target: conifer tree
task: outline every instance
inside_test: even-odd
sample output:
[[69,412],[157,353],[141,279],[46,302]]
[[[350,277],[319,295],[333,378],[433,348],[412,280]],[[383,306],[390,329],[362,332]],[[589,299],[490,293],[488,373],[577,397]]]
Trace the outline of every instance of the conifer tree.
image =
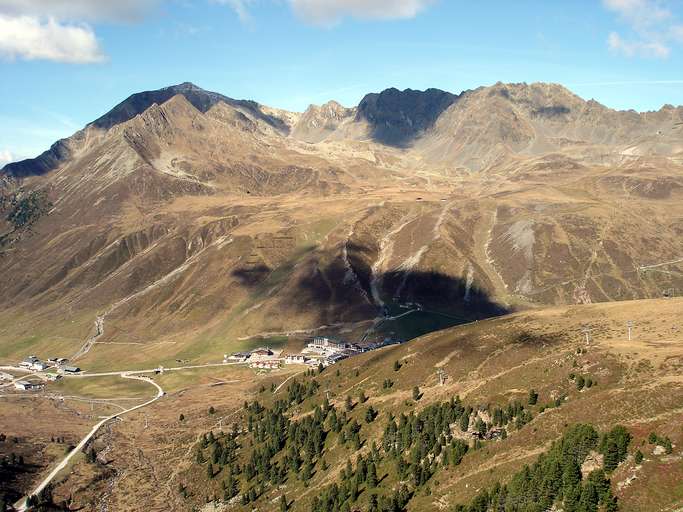
[[465,414],[462,414],[459,422],[459,426],[461,430],[462,431],[466,433],[469,427],[469,415]]
[[528,403],[530,405],[536,405],[538,400],[538,393],[533,389],[532,388],[529,392]]
[[377,476],[376,467],[374,462],[369,462],[367,469],[367,477],[366,481],[368,488],[373,489],[377,487],[378,481]]
[[642,463],[644,456],[642,452],[638,449],[635,454],[634,459],[635,463],[638,465]]
[[579,391],[582,390],[585,384],[585,380],[583,376],[580,375],[576,377],[576,386]]
[[353,410],[353,403],[352,399],[350,395],[347,395],[346,399],[345,400],[345,407],[346,411],[350,411],[349,412]]

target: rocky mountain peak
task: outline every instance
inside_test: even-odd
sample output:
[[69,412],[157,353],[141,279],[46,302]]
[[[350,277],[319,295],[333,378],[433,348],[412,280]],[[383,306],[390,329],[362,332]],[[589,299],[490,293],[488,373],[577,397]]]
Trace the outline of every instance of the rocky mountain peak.
[[103,129],[108,129],[115,125],[125,122],[142,113],[154,104],[161,105],[178,94],[183,95],[198,111],[205,112],[221,100],[230,103],[236,101],[219,94],[205,90],[189,82],[154,90],[137,93],[132,95],[101,117],[88,125]]
[[358,105],[356,119],[369,123],[373,138],[378,141],[387,144],[397,146],[406,146],[421,133],[432,127],[437,118],[458,99],[457,95],[437,89],[428,89],[424,91],[408,89],[401,91],[395,88],[390,88],[378,93],[372,93],[365,96]]
[[292,132],[293,137],[312,143],[323,140],[340,126],[342,122],[352,117],[355,109],[350,109],[343,106],[337,102],[332,100],[320,106],[311,104],[301,116]]
[[208,91],[190,82],[183,83],[155,90],[145,91],[133,94],[71,137],[56,142],[51,148],[35,158],[9,164],[3,168],[3,173],[16,177],[22,177],[46,174],[55,169],[70,157],[74,143],[84,138],[84,134],[88,129],[109,130],[142,114],[155,105],[162,105],[176,96],[181,95],[199,112],[205,113],[219,103],[223,103],[256,121],[265,123],[281,134],[289,133],[290,128],[286,120],[251,100],[236,100],[215,92]]
[[330,100],[319,108],[321,114],[327,117],[334,118],[340,120],[349,115],[354,109],[349,109],[343,106],[339,103],[333,100]]

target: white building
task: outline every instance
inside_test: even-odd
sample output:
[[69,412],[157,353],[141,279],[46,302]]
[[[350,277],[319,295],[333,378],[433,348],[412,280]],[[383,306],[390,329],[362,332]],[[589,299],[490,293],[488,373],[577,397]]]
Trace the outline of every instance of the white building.
[[329,365],[328,359],[324,358],[312,358],[307,360],[305,364],[306,364],[312,367],[318,367],[318,365],[322,363],[325,367]]
[[302,354],[293,354],[291,355],[287,355],[285,359],[285,364],[306,364],[308,358]]
[[249,360],[253,362],[254,361],[270,361],[278,358],[278,355],[274,351],[269,348],[259,348],[252,351],[251,350]]
[[250,364],[250,368],[261,369],[265,369],[272,370],[280,368],[280,361],[274,360],[268,360],[264,361],[257,361]]
[[239,362],[245,362],[251,357],[251,353],[245,352],[241,353],[235,353],[230,355],[226,357],[224,357],[224,361]]
[[35,370],[42,371],[48,368],[47,364],[41,361],[37,360],[31,365],[31,369]]
[[331,338],[320,336],[314,337],[312,342],[308,344],[309,348],[321,349],[334,350],[341,350],[349,348],[349,344],[345,342],[336,340]]
[[14,383],[14,387],[19,390],[30,390],[34,388],[34,385],[27,381],[19,380],[15,382]]

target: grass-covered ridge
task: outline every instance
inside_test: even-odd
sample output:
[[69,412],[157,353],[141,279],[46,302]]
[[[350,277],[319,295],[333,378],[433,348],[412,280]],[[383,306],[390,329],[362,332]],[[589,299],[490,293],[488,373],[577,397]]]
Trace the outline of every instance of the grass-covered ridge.
[[[524,429],[534,418],[530,408],[517,401],[501,406],[467,404],[458,397],[395,417],[392,413],[380,414],[371,406],[364,405],[367,398],[361,391],[356,401],[350,396],[334,405],[320,392],[320,384],[312,372],[307,372],[305,379],[291,382],[282,398],[275,398],[270,407],[256,401],[245,403],[242,415],[227,432],[204,434],[195,453],[195,466],[186,476],[191,483],[178,485],[184,499],[191,499],[208,489],[214,489],[206,498],[234,506],[266,506],[280,495],[281,508],[319,512],[334,510],[362,510],[388,512],[408,510],[414,495],[429,495],[431,485],[439,485],[438,478],[454,472],[469,453],[482,450],[486,444],[504,441],[509,434]],[[526,466],[507,483],[499,484],[477,495],[470,504],[456,505],[457,512],[484,512],[497,510],[542,511],[559,504],[567,511],[592,512],[601,506],[608,511],[619,510],[606,474],[614,470],[626,457],[631,436],[624,427],[616,427],[601,437],[593,426],[581,424],[567,429],[566,434],[531,466]],[[602,467],[583,476],[582,466],[591,452],[600,453],[604,460]],[[316,488],[311,497],[288,500],[282,489],[288,489],[292,498],[297,488],[308,489],[312,485]],[[198,475],[206,475],[207,483],[197,486]],[[414,401],[422,398],[418,388],[413,395]],[[374,427],[376,422],[384,425],[381,431]]]
[[[231,469],[215,464],[207,481],[208,468],[196,466],[180,476],[188,504],[216,500],[228,509],[277,509],[284,494],[290,510],[368,510],[452,510],[486,510],[505,498],[508,510],[528,510],[511,505],[516,500],[531,507],[549,501],[548,508],[583,511],[617,506],[624,511],[647,511],[653,502],[664,505],[681,496],[677,486],[658,487],[680,475],[679,452],[680,434],[669,421],[683,407],[676,377],[670,370],[680,351],[669,339],[670,326],[641,318],[642,339],[628,346],[621,343],[621,320],[611,318],[612,304],[514,316],[467,325],[366,354],[287,384],[277,391],[264,389],[230,420],[236,425],[222,430],[236,434]],[[570,444],[579,431],[590,448],[575,457],[581,474],[571,497],[561,478],[551,485],[540,477],[552,466],[554,471],[566,472],[562,463],[559,470],[550,464],[566,441]],[[602,327],[588,346],[579,326],[581,321],[592,321]],[[208,445],[202,456],[205,465],[213,458]],[[677,304],[658,302],[660,310],[667,311]],[[225,495],[223,485],[229,473],[231,492]],[[656,444],[647,441],[651,431],[657,432]],[[437,369],[447,376],[440,384]]]

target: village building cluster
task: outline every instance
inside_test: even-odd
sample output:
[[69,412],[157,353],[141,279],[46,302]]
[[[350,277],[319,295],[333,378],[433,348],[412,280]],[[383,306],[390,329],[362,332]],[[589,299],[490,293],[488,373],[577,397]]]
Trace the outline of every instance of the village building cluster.
[[34,355],[30,355],[21,362],[19,363],[19,367],[30,370],[39,371],[43,371],[54,367],[59,373],[78,373],[81,371],[79,367],[67,365],[69,359],[63,358],[51,358],[44,362]]
[[314,362],[315,367],[320,364],[326,367],[347,358],[365,351],[360,346],[331,338],[322,336],[317,336],[310,342],[302,352],[304,356],[309,355]]
[[308,365],[316,368],[321,365],[326,367],[352,356],[384,344],[365,348],[353,343],[346,342],[323,336],[316,336],[311,339],[300,353],[285,354],[281,351],[277,351],[267,347],[263,348],[258,348],[249,352],[238,352],[224,356],[224,362],[243,363],[248,364],[251,368],[271,370],[280,368],[283,364],[288,365],[294,364],[301,365]]
[[[50,358],[45,361],[43,361],[35,355],[30,355],[18,364],[19,368],[33,372],[40,372],[40,377],[48,381],[56,381],[62,378],[64,374],[76,374],[82,370],[76,366],[68,365],[68,359],[64,358]],[[27,391],[40,389],[44,386],[43,383],[35,382],[24,379],[18,379],[13,375],[6,373],[0,373],[0,381],[13,381],[14,389],[22,391]],[[54,370],[53,372],[47,373],[43,373],[47,370]]]
[[19,366],[26,369],[39,371],[43,371],[48,368],[48,365],[33,355],[26,357],[21,363],[20,361]]

